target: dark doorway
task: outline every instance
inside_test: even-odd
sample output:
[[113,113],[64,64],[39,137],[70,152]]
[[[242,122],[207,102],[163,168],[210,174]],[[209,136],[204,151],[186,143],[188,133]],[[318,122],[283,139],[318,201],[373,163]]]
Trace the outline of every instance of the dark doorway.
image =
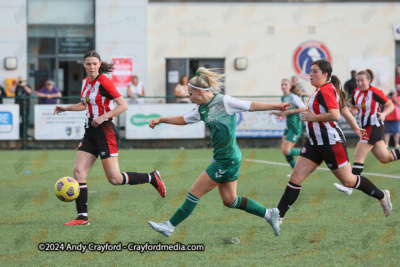
[[67,101],[63,101],[66,103],[78,103],[80,94],[81,93],[82,81],[86,76],[81,60],[61,59],[59,62],[59,70],[58,74],[59,88],[62,92],[64,96],[77,96],[77,99],[70,99]]
[[[225,58],[175,58],[173,59],[166,59],[166,97],[167,95],[166,102],[169,103],[176,103],[176,100],[174,96],[174,91],[176,86],[180,80],[181,76],[186,75],[190,78],[194,76],[196,71],[199,67],[212,68],[217,68],[222,69],[222,72],[224,72],[225,62]],[[224,88],[222,88],[221,93],[224,93]]]

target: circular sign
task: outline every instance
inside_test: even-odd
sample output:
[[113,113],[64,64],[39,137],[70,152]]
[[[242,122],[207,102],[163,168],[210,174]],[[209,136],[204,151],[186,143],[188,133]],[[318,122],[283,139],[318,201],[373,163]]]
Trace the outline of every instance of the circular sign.
[[293,58],[293,62],[295,70],[298,75],[305,80],[309,80],[310,69],[313,62],[320,59],[325,59],[331,62],[331,55],[329,51],[326,46],[322,43],[318,41],[308,41],[299,45],[296,49]]

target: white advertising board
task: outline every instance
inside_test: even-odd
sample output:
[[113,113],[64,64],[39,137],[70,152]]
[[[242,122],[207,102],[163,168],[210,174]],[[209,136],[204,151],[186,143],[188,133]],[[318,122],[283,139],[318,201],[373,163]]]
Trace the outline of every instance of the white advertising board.
[[82,139],[85,129],[84,130],[85,116],[85,111],[64,112],[53,116],[55,105],[35,105],[34,110],[35,134],[34,136],[36,140],[77,140]]
[[[237,114],[236,131],[236,136],[240,138],[266,138],[281,137],[286,126],[286,117],[270,115],[270,111],[261,111],[257,112],[243,112]],[[276,104],[281,103],[280,98],[270,98],[259,101],[262,102]]]
[[161,104],[155,105],[145,104],[143,105],[129,105],[126,114],[126,139],[192,139],[205,138],[205,126],[203,122],[182,126],[166,124],[159,124],[153,130],[149,126],[149,122],[153,119],[160,117],[181,116],[197,106],[194,104]]
[[0,140],[18,140],[19,138],[19,125],[20,127],[19,120],[19,105],[15,104],[9,105],[2,104],[1,106],[0,104]]
[[236,136],[242,138],[256,138],[277,137],[281,137],[285,128],[286,124],[286,117],[282,117],[269,114],[269,111],[262,111],[260,112],[246,112],[238,113],[237,115]]

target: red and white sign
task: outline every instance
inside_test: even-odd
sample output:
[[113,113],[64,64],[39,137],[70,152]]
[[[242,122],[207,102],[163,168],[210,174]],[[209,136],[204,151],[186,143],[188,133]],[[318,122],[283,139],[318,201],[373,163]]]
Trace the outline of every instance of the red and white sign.
[[129,57],[115,57],[111,60],[114,65],[114,68],[112,74],[112,81],[117,88],[122,87],[127,87],[128,84],[132,81],[133,71],[133,58]]

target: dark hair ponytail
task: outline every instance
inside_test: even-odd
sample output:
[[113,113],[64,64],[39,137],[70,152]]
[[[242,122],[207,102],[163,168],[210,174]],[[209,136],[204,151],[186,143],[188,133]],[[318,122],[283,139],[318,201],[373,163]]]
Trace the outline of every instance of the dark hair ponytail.
[[331,77],[331,81],[334,86],[339,94],[340,99],[339,102],[340,109],[344,108],[346,105],[347,93],[343,90],[340,79],[335,75],[332,75]]
[[324,59],[313,61],[312,65],[317,65],[320,69],[322,73],[323,74],[327,73],[327,83],[329,80],[333,84],[336,89],[338,93],[340,98],[339,101],[339,105],[340,109],[344,108],[346,103],[347,95],[347,94],[342,88],[340,79],[335,75],[332,75],[332,70],[333,72],[332,66],[330,62]]
[[89,57],[93,57],[98,58],[101,63],[101,65],[99,69],[99,73],[101,74],[108,73],[112,72],[113,68],[114,68],[112,63],[108,63],[104,61],[101,61],[101,57],[100,56],[97,52],[92,50],[93,51],[90,51],[86,52],[84,56],[84,60]]

